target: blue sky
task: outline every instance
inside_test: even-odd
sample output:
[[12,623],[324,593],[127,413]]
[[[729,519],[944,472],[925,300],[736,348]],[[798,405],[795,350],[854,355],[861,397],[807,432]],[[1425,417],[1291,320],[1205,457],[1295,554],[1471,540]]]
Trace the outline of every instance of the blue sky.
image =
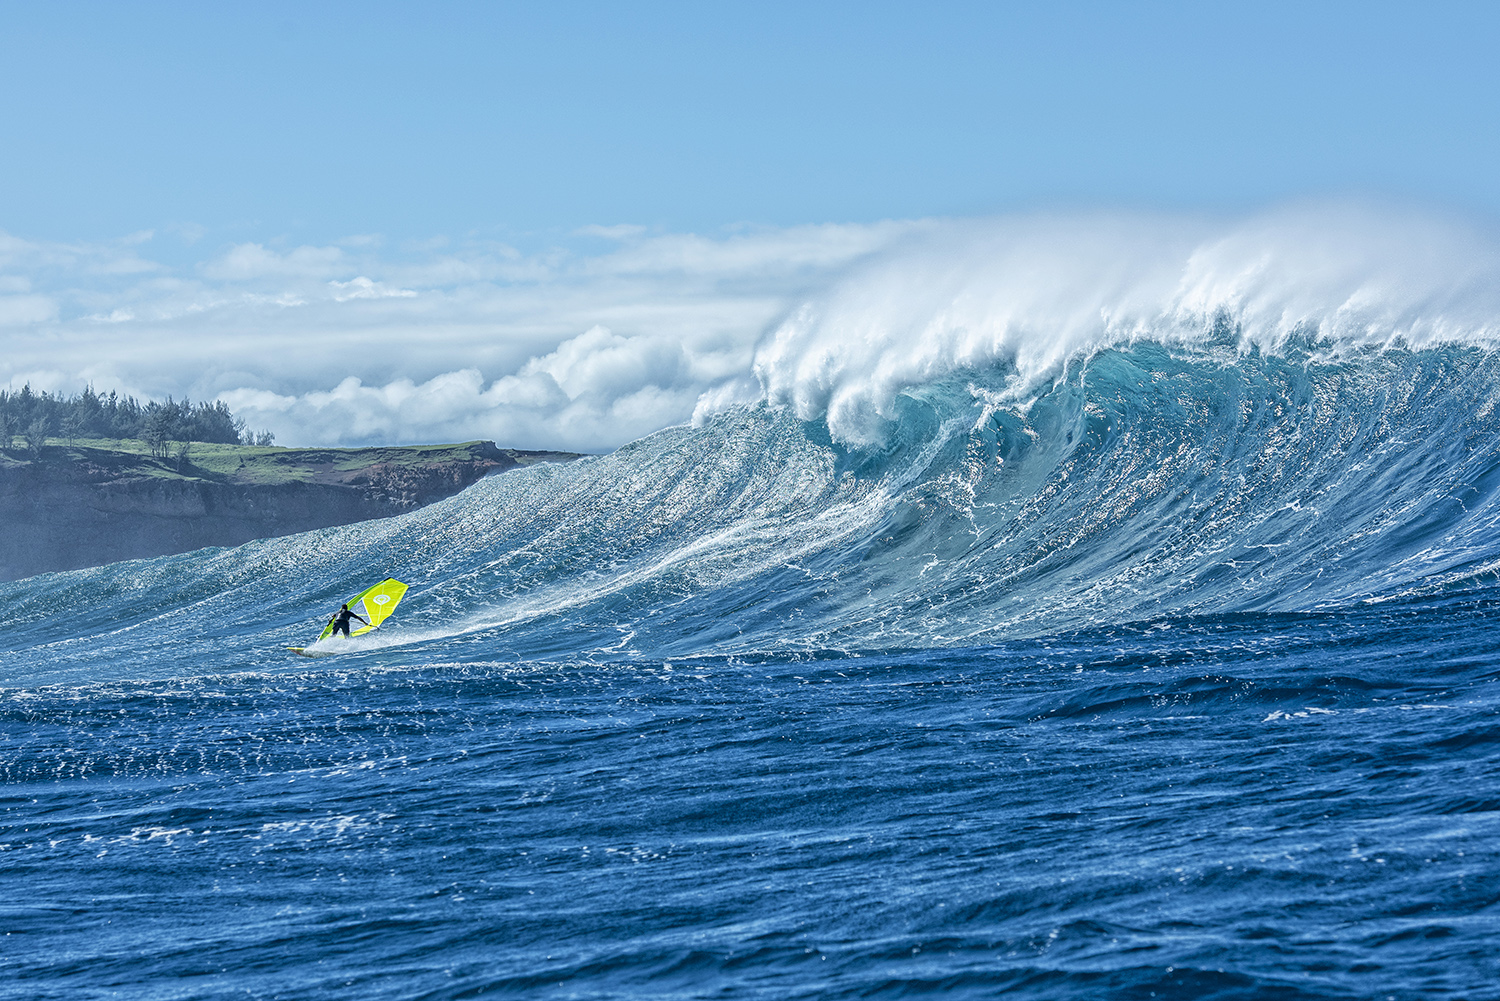
[[525,236],[619,222],[695,232],[738,223],[781,225],[999,213],[1040,204],[1236,208],[1291,196],[1354,191],[1435,200],[1493,214],[1500,209],[1500,5],[1423,3],[743,3],[317,3],[64,3],[5,3],[0,112],[0,227],[28,238],[99,238],[178,224],[232,239],[286,236],[315,242],[370,231],[401,239],[472,232]]
[[288,442],[327,443],[496,435],[513,444],[602,448],[688,416],[706,387],[750,368],[756,344],[803,299],[900,242],[929,238],[933,221],[1095,211],[1241,219],[1286,204],[1353,198],[1434,212],[1489,231],[1500,214],[1500,4],[877,3],[0,3],[0,371],[0,384],[74,391],[86,382],[140,394],[227,398]]

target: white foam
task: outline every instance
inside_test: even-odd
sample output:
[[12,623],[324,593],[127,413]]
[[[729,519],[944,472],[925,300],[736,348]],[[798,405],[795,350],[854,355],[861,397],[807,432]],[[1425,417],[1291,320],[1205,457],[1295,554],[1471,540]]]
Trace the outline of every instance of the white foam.
[[[958,222],[932,228],[851,273],[827,291],[800,303],[765,337],[755,353],[754,371],[767,398],[809,420],[826,416],[835,438],[853,444],[877,443],[902,391],[999,364],[1013,371],[1007,393],[1018,402],[1055,377],[1072,360],[1144,337],[1170,342],[1203,342],[1227,319],[1241,349],[1280,350],[1294,334],[1311,334],[1339,348],[1467,342],[1491,345],[1500,337],[1500,241],[1470,225],[1430,214],[1346,204],[1297,205],[1241,220],[1216,220],[1140,215],[1082,215]],[[713,409],[707,393],[699,409]]]

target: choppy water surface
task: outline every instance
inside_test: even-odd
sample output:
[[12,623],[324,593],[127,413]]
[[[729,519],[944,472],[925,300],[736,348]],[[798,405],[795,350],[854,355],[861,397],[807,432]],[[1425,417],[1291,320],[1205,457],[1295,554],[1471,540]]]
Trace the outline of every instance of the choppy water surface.
[[[1495,360],[1479,348],[1265,354],[1144,343],[1095,353],[1019,406],[996,401],[1014,373],[1001,368],[903,393],[876,448],[841,446],[825,424],[759,405],[656,435],[606,458],[498,476],[445,503],[387,522],[0,585],[0,923],[0,998],[887,997],[936,992],[1044,998],[1500,998],[1500,718],[1498,714]],[[396,621],[343,656],[314,662],[286,655],[345,594],[390,573],[413,585]]]

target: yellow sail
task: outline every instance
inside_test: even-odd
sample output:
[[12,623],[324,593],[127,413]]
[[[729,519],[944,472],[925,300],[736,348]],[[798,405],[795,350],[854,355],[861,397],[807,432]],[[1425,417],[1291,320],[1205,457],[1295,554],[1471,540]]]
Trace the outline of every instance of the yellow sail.
[[[359,636],[377,627],[391,615],[408,589],[407,585],[393,578],[388,578],[347,600],[350,610],[368,623],[352,630],[350,636]],[[331,618],[318,638],[319,642],[333,633],[333,620]]]

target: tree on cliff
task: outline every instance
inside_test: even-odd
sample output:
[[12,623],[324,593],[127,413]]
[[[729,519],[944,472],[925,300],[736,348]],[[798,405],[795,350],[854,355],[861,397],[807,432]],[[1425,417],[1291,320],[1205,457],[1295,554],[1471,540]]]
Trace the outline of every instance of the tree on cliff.
[[54,430],[50,414],[38,412],[27,426],[25,433],[27,441],[27,453],[32,462],[39,461],[47,438],[51,436]]
[[185,400],[149,401],[143,405],[133,397],[122,397],[113,391],[103,397],[90,386],[74,397],[34,392],[27,383],[18,391],[0,390],[0,448],[8,448],[14,443],[2,433],[7,429],[13,434],[25,434],[34,419],[44,416],[54,434],[59,426],[65,429],[70,442],[75,438],[141,439],[164,434],[152,449],[164,456],[165,442],[171,440],[231,444],[258,444],[268,433],[257,435],[247,431],[245,422],[234,415],[223,401],[196,403]]
[[164,405],[152,401],[146,408],[146,418],[140,436],[147,443],[153,457],[166,458],[169,442],[179,437],[179,419],[178,406],[169,399],[168,404]]

